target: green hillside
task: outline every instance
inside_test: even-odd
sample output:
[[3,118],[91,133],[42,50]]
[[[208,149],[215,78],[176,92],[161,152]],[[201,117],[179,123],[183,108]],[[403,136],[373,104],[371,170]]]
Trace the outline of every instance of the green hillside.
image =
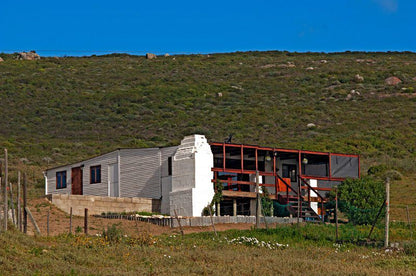
[[[40,168],[71,162],[122,147],[148,147],[178,144],[184,135],[195,133],[205,134],[211,141],[221,141],[231,133],[235,134],[232,142],[325,151],[357,153],[362,155],[362,166],[364,170],[375,164],[385,164],[405,174],[415,171],[416,158],[416,97],[413,93],[416,86],[416,53],[333,53],[245,52],[239,53],[204,55],[179,55],[148,60],[144,57],[116,54],[104,56],[51,58],[43,58],[38,61],[15,61],[12,55],[0,54],[5,61],[0,63],[0,148],[8,147],[11,160],[20,160]],[[385,78],[395,76],[403,81],[397,85],[386,85]],[[307,128],[308,123],[313,123],[317,127]],[[357,73],[365,80],[356,79]]]

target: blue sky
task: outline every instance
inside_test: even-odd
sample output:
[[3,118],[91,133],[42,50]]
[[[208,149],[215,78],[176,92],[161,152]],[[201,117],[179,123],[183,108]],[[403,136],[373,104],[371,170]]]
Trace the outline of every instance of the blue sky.
[[262,0],[252,1],[196,1],[161,1],[122,1],[94,0],[50,1],[2,0],[0,15],[0,52],[27,50],[35,50],[44,55],[88,55],[96,53],[123,52],[142,54],[147,52],[158,53],[206,53],[257,50],[275,50],[328,52],[347,51],[416,51],[416,0],[327,0],[271,1]]

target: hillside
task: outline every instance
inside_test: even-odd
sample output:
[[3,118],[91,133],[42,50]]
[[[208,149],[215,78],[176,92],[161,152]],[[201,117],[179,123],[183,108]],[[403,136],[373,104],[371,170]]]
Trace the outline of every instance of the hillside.
[[[34,171],[100,154],[121,147],[142,147],[165,146],[179,143],[184,135],[195,133],[205,134],[211,141],[221,141],[231,133],[235,134],[233,142],[325,151],[357,153],[362,155],[363,172],[370,166],[383,163],[405,174],[415,171],[416,158],[415,115],[416,53],[333,53],[245,52],[227,54],[171,56],[148,60],[144,57],[116,54],[106,56],[45,58],[38,61],[16,61],[12,55],[0,54],[5,61],[0,63],[0,108],[3,116],[0,122],[0,148],[8,147],[11,161],[19,160],[31,166]],[[386,85],[385,78],[395,76],[403,81],[397,85]],[[307,123],[314,123],[316,127],[308,128]],[[355,78],[358,73],[364,80]]]

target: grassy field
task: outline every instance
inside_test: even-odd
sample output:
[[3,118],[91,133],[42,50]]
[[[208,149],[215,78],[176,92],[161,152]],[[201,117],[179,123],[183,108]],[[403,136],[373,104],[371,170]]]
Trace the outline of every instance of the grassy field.
[[[409,205],[412,222],[416,216],[415,186],[416,158],[415,111],[416,95],[416,53],[331,53],[247,52],[239,53],[204,55],[180,55],[147,60],[141,56],[118,55],[82,57],[44,58],[38,61],[16,61],[13,55],[0,54],[5,61],[0,63],[0,147],[9,149],[10,180],[15,183],[17,169],[28,174],[30,198],[44,194],[42,170],[104,153],[119,147],[158,147],[178,144],[184,135],[195,133],[205,134],[210,141],[221,141],[230,134],[234,134],[233,142],[279,147],[361,154],[362,172],[375,165],[382,165],[404,176],[392,182],[391,192],[392,220],[407,221],[405,209]],[[276,229],[267,233],[260,231],[230,231],[221,233],[219,238],[214,238],[212,233],[189,234],[183,238],[166,235],[152,237],[144,232],[111,244],[99,237],[70,236],[40,237],[27,237],[15,231],[0,235],[0,274],[105,274],[228,274],[250,275],[255,274],[349,274],[416,275],[415,249],[388,253],[381,249],[356,245],[369,232],[368,227],[342,226],[344,245],[334,245],[334,227],[320,225],[297,228],[290,226]],[[250,236],[266,242],[270,241],[289,244],[288,248],[270,249],[226,242],[241,236]],[[402,243],[413,239],[405,223],[392,223],[391,240]],[[394,86],[385,84],[385,79],[392,76],[400,78],[402,82]],[[381,227],[374,232],[374,238],[380,242],[383,236]],[[316,127],[308,128],[307,123],[314,123]]]
[[[183,237],[177,234],[165,235],[154,237],[147,233],[143,232],[131,237],[123,237],[122,233],[112,232],[113,242],[102,237],[78,235],[74,236],[62,235],[50,238],[42,237],[32,238],[14,231],[0,235],[0,260],[2,267],[1,274],[38,275],[120,275],[288,275],[308,274],[317,275],[414,275],[416,271],[416,243],[406,251],[387,251],[374,247],[357,246],[353,243],[360,236],[365,236],[369,229],[356,229],[346,225],[341,226],[340,233],[341,238],[352,242],[334,243],[334,226],[308,225],[298,227],[299,226],[282,226],[269,230],[247,230],[241,231],[233,230],[220,233],[216,238],[212,232],[190,234]],[[376,229],[375,236],[379,238],[382,233],[381,229]],[[395,232],[400,231],[400,226],[396,226],[392,236],[396,239]],[[277,242],[284,246],[276,246]],[[257,246],[263,242],[263,246]]]

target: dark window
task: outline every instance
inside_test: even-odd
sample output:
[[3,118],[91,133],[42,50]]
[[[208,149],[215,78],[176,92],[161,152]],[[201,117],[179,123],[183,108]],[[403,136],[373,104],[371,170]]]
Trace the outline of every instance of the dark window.
[[168,157],[168,174],[169,176],[172,175],[172,157]]
[[67,171],[61,171],[56,173],[56,189],[62,189],[67,187],[66,172]]
[[101,181],[101,165],[97,165],[99,166],[91,166],[90,169],[90,183],[92,184],[96,183],[100,183]]

